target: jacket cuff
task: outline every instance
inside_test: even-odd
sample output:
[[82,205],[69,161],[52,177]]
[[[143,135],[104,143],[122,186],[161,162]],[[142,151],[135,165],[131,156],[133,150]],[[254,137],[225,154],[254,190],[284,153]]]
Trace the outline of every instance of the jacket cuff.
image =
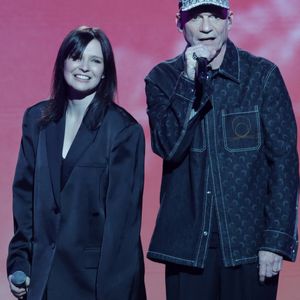
[[7,267],[7,276],[8,276],[12,274],[17,271],[23,271],[26,275],[26,276],[30,277],[31,269],[30,264],[28,262],[24,261],[16,261],[12,264],[8,264]]
[[262,247],[260,247],[260,250],[270,251],[283,256],[285,260],[294,261],[296,260],[296,258],[298,247],[298,242],[297,238],[291,236],[285,233],[274,230],[265,230],[264,233],[264,243]]
[[179,77],[175,89],[175,94],[180,97],[190,102],[193,102],[195,98],[195,92],[194,85],[195,87],[194,81],[190,80],[189,78],[185,77],[184,72],[182,72]]

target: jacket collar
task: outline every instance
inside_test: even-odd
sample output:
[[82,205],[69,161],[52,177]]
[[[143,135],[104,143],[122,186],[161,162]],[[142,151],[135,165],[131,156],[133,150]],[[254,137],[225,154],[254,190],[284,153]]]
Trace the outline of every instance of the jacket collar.
[[240,73],[239,54],[238,50],[231,40],[228,39],[227,44],[225,55],[223,61],[219,70],[219,73],[228,78],[239,83],[240,83]]
[[49,164],[50,173],[55,200],[59,205],[59,198],[60,192],[64,185],[67,181],[74,167],[78,162],[83,155],[94,141],[96,137],[99,127],[94,130],[89,129],[84,121],[82,122],[73,142],[65,159],[64,164],[65,170],[63,179],[61,174],[62,156],[62,150],[64,137],[65,125],[65,114],[56,122],[51,122],[46,128],[46,136],[47,156]]
[[64,168],[63,172],[60,172],[64,175],[61,179],[61,188],[62,190],[71,174],[73,169],[79,161],[80,159],[83,155],[88,149],[94,141],[96,137],[98,130],[99,127],[93,130],[92,130],[87,127],[85,122],[83,121],[76,135],[65,159],[64,160]]
[[62,152],[63,141],[64,135],[65,115],[56,122],[50,122],[46,128],[46,146],[48,162],[53,191],[55,200],[57,205],[59,204],[60,184]]

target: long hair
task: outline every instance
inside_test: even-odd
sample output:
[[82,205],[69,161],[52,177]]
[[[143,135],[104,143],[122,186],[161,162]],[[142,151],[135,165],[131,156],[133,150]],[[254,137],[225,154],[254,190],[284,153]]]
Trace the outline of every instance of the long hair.
[[68,86],[64,77],[64,64],[66,59],[71,57],[75,59],[81,58],[86,47],[93,39],[98,40],[101,46],[103,54],[104,71],[103,75],[104,75],[96,89],[96,95],[92,101],[85,116],[84,120],[90,129],[94,129],[100,125],[109,104],[111,104],[114,100],[117,88],[117,84],[116,69],[112,47],[108,38],[104,32],[97,28],[82,26],[71,31],[64,39],[59,49],[53,71],[51,93],[51,100],[44,111],[41,122],[45,125],[52,121],[58,121],[63,115],[67,105],[68,93]]

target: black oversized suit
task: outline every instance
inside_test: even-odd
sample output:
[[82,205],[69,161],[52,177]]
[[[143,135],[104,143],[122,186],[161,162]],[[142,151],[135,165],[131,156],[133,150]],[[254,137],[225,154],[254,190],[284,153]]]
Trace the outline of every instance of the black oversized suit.
[[7,264],[8,274],[20,269],[30,276],[31,282],[27,300],[41,300],[45,294],[49,300],[93,300],[140,300],[145,299],[143,255],[140,240],[141,208],[144,166],[144,138],[142,128],[126,111],[114,104],[110,105],[100,127],[94,130],[89,130],[83,121],[65,160],[62,164],[62,151],[65,117],[56,122],[51,122],[46,126],[40,127],[41,112],[47,104],[46,100],[30,108],[25,113],[23,123],[23,134],[13,186],[13,205],[15,234],[10,244]]

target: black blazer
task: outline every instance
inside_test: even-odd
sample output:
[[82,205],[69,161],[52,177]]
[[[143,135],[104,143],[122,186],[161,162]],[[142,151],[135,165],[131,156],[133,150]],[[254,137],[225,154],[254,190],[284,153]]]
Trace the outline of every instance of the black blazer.
[[57,122],[52,122],[44,127],[40,126],[41,112],[48,101],[44,101],[28,109],[24,115],[22,139],[13,187],[13,206],[15,233],[10,243],[7,264],[8,275],[17,270],[23,270],[31,279],[27,300],[40,300],[46,292],[49,299],[58,299],[137,300],[145,299],[143,254],[140,239],[141,212],[144,172],[144,137],[142,128],[126,111],[115,104],[110,105],[101,126],[94,130],[89,130],[83,121],[64,162],[64,175],[61,179],[61,161],[65,116]]

